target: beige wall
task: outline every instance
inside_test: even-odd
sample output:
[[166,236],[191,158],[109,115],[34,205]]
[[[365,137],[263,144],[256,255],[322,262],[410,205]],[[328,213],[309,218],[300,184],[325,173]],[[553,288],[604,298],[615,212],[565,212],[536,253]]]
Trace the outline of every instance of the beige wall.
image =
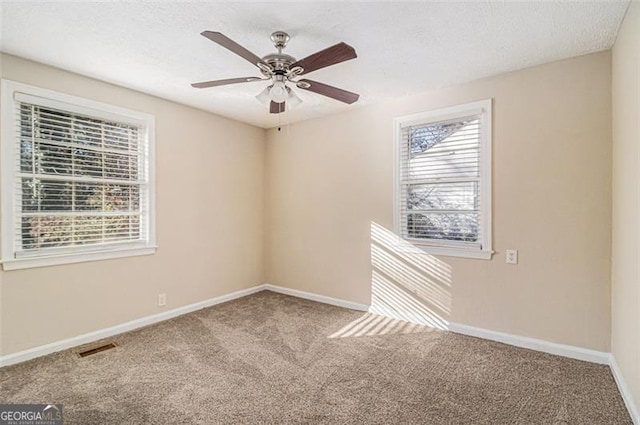
[[[0,353],[7,354],[164,311],[156,306],[158,292],[169,294],[166,310],[266,282],[367,304],[373,301],[390,308],[400,299],[410,313],[427,317],[436,324],[449,321],[605,351],[610,348],[611,96],[610,54],[605,52],[572,59],[353,110],[348,113],[307,121],[276,131],[265,131],[177,104],[3,54],[2,77],[155,114],[157,129],[158,254],[150,256],[0,273],[0,317],[2,333]],[[413,247],[392,243],[393,142],[392,121],[393,117],[494,97],[494,259],[490,261],[417,255]],[[504,249],[520,250],[520,265],[505,265]]]
[[637,405],[640,406],[640,276],[639,272],[640,254],[640,185],[640,3],[633,2],[628,10],[613,50],[612,63],[613,85],[613,223],[612,246],[612,352]]
[[[608,352],[610,341],[611,118],[611,96],[610,51],[549,64],[363,108],[342,114],[303,122],[267,134],[266,162],[267,176],[267,279],[270,283],[361,303],[371,302],[372,285],[378,302],[392,308],[398,299],[408,308],[407,314],[421,314],[436,323],[449,321]],[[393,209],[393,145],[392,122],[394,117],[488,98],[494,98],[493,217],[494,249],[498,252],[491,261],[420,255],[411,246],[399,248],[391,240]],[[520,263],[516,266],[505,264],[505,249],[519,249]]]
[[[2,55],[1,77],[153,114],[156,118],[157,236],[158,252],[151,256],[4,272],[0,272],[1,354],[7,354],[96,330],[263,283],[263,220],[264,130],[147,95],[7,55]],[[157,294],[167,293],[167,307],[157,308]]]

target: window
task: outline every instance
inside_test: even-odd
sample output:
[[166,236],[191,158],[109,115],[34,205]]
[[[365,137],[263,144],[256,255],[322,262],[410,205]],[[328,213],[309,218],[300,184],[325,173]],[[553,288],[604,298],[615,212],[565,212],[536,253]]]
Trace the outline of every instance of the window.
[[153,116],[9,81],[2,80],[2,261],[4,270],[137,255],[152,254],[155,250],[153,164],[154,120]]
[[491,99],[468,104],[395,119],[396,159],[395,230],[403,238],[423,247],[427,252],[435,254],[490,259],[492,254],[491,243]]

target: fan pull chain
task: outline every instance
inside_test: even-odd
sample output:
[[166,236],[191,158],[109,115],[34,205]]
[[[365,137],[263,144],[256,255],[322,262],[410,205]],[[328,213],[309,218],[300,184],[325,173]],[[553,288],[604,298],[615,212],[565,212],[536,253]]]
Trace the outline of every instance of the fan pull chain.
[[286,125],[286,129],[287,137],[289,137],[290,131],[290,109],[289,104],[285,104],[285,110],[286,118],[285,116]]
[[278,113],[277,116],[278,114],[278,130],[280,133],[281,129],[281,117],[282,113]]

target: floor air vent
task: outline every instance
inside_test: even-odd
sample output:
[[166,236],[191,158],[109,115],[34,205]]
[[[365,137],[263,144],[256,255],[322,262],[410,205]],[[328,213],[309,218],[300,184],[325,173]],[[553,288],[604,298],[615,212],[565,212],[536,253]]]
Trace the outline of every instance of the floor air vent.
[[85,357],[117,347],[115,343],[109,343],[87,350],[78,353],[80,357]]

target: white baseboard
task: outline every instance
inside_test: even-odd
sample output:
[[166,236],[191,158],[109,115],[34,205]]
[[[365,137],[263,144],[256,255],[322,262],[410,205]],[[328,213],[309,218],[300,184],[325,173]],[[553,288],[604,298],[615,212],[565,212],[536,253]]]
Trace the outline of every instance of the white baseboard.
[[633,422],[636,425],[640,425],[640,410],[634,401],[633,396],[623,377],[622,373],[613,354],[610,354],[610,366],[615,380],[625,404]]
[[7,366],[36,358],[42,356],[109,337],[166,320],[198,310],[218,304],[246,296],[264,290],[264,285],[260,285],[237,291],[227,294],[157,314],[145,317],[96,331],[59,341],[3,356],[0,356],[0,367]]
[[[154,315],[145,317],[104,329],[11,354],[0,356],[0,367],[7,366],[119,334],[166,320],[218,304],[236,299],[265,290],[332,305],[360,311],[370,311],[369,305],[334,298],[313,293],[283,287],[266,283],[199,302]],[[626,384],[615,359],[612,354],[578,347],[560,344],[537,339],[494,331],[457,323],[451,322],[446,326],[446,330],[457,333],[495,341],[515,346],[594,363],[610,365],[613,375],[632,419],[635,425],[640,425],[640,413]]]
[[[211,306],[236,299],[265,290],[332,305],[360,311],[370,311],[369,305],[334,298],[313,293],[283,287],[266,283],[199,302],[154,315],[145,317],[108,328],[89,333],[0,357],[0,367],[7,366],[112,336],[169,319]],[[640,425],[640,416],[639,411],[625,382],[613,355],[604,352],[550,342],[542,340],[494,331],[457,323],[450,322],[445,328],[449,331],[499,342],[515,346],[594,363],[610,365],[613,375],[635,425]]]
[[0,356],[0,367],[8,366],[60,351],[92,342],[156,323],[218,304],[236,299],[265,290],[328,304],[361,311],[367,311],[370,306],[306,292],[269,284],[261,284],[256,286],[231,293],[157,314],[145,317],[96,331],[18,352]]
[[360,311],[369,311],[369,305],[357,303],[350,301],[343,300],[308,292],[283,287],[267,283],[263,285],[263,289],[283,294],[318,302]]
[[[431,321],[415,317],[406,316],[406,317],[397,316],[392,318],[409,321],[446,330],[457,333],[495,341],[515,346],[580,360],[601,364],[609,364],[609,353],[578,347],[560,344],[532,338],[483,329],[453,322],[434,325]],[[283,294],[319,302],[361,311],[369,311],[375,314],[390,316],[386,312],[372,308],[367,305],[329,297],[313,293],[292,289],[270,284],[264,284],[264,289]]]
[[516,335],[494,331],[457,323],[450,322],[448,330],[452,332],[499,342],[519,347],[584,361],[600,364],[609,364],[609,353],[573,346],[555,343],[533,338]]
[[[359,311],[370,311],[377,314],[382,313],[372,309],[367,305],[266,283],[178,308],[168,311],[74,337],[0,357],[0,367],[14,364],[59,351],[88,343],[169,319],[198,310],[265,290]],[[516,346],[581,360],[602,364],[609,364],[610,357],[608,353],[549,342],[541,340],[504,333],[474,327],[456,323],[450,323],[443,328],[453,332],[496,341]],[[421,321],[410,319],[410,321],[430,325]],[[408,318],[394,317],[403,320]]]

